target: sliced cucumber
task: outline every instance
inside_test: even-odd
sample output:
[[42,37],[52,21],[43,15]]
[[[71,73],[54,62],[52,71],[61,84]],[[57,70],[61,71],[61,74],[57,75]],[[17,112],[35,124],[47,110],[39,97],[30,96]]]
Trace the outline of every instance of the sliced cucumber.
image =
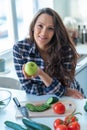
[[39,112],[45,111],[46,110],[50,108],[50,105],[48,104],[40,104],[42,105],[35,106],[35,109]]
[[30,111],[36,111],[35,105],[31,104],[32,103],[27,103],[26,106]]
[[49,99],[44,103],[40,105],[34,105],[30,103],[27,103],[26,106],[30,111],[37,112],[41,112],[46,110],[50,108],[51,106],[51,104],[53,104],[59,101],[59,98],[57,97],[49,97],[51,98],[47,98]]
[[46,102],[46,104],[50,104],[50,105],[55,103],[59,101],[59,98],[57,97],[52,97],[48,98],[48,100]]
[[46,110],[50,108],[50,105],[45,103],[40,105],[34,105],[30,103],[27,103],[26,106],[30,111],[37,112],[41,112]]

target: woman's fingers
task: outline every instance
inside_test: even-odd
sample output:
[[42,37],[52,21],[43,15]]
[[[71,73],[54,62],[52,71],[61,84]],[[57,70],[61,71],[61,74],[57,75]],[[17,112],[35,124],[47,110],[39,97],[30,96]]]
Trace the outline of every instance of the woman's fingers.
[[83,99],[84,97],[80,92],[75,89],[67,88],[67,91],[65,95],[68,96],[75,98]]
[[25,65],[22,66],[22,71],[24,75],[25,78],[30,79],[32,77],[30,76],[29,76],[25,73],[24,68]]

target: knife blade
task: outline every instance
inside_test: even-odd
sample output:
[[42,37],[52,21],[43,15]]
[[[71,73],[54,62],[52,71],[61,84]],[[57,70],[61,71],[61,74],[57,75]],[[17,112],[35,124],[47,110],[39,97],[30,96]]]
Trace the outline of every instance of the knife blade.
[[28,108],[27,110],[26,106],[21,106],[20,102],[18,101],[17,97],[14,97],[13,100],[15,103],[17,107],[23,116],[24,117],[29,118],[29,117]]

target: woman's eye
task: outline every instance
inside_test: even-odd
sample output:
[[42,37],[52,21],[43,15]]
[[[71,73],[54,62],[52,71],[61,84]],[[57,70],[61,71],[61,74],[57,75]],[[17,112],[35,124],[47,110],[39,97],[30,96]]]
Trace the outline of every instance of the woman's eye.
[[47,28],[50,30],[54,30],[54,28]]
[[38,25],[39,29],[40,28],[44,27],[42,25]]

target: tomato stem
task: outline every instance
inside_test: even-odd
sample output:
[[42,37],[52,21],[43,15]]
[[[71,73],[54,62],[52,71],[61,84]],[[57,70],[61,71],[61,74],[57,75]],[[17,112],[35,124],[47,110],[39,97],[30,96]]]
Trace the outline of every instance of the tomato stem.
[[78,114],[82,115],[82,113],[80,112],[75,112],[77,113],[73,112],[71,115],[73,116]]

